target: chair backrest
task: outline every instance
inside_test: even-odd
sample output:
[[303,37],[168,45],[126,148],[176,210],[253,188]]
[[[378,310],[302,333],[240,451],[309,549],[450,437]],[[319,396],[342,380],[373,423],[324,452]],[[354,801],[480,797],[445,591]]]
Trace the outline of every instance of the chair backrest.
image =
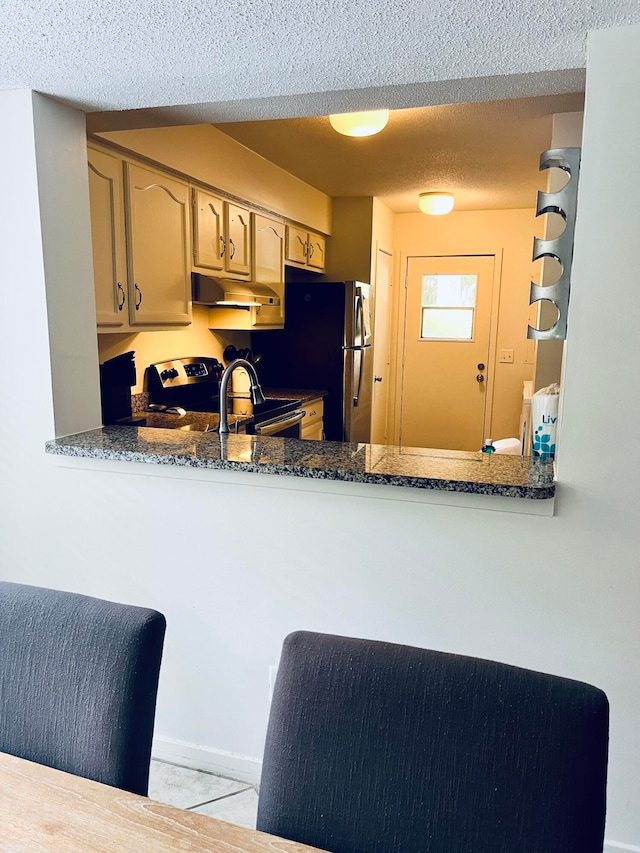
[[274,691],[266,741],[258,808],[258,829],[337,853],[601,853],[603,845],[608,731],[608,704],[605,694],[590,685],[494,662],[387,643],[300,632],[285,639]]
[[155,611],[60,591],[10,583],[0,583],[0,751],[146,796],[159,672],[165,629],[165,617]]

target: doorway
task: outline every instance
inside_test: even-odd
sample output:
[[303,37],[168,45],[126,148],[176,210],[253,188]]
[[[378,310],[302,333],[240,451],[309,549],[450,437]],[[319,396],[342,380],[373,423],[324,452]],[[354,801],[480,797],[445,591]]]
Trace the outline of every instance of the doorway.
[[409,446],[476,451],[481,448],[484,435],[489,383],[489,364],[493,285],[496,259],[494,255],[410,257],[407,261],[404,337],[402,356],[402,382],[399,444]]
[[388,412],[391,348],[390,339],[391,294],[393,267],[393,255],[378,247],[376,259],[375,282],[375,330],[373,398],[372,405],[371,442],[375,444],[386,444],[388,439]]

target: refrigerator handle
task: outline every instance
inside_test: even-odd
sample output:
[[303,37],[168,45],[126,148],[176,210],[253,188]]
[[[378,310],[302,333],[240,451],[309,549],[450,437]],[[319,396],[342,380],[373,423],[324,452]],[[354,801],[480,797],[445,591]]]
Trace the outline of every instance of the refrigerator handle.
[[360,352],[358,377],[356,393],[353,399],[353,406],[357,407],[358,405],[361,389],[363,370],[363,366],[365,357],[364,348]]
[[356,299],[356,320],[355,333],[360,345],[364,345],[364,299],[358,287]]

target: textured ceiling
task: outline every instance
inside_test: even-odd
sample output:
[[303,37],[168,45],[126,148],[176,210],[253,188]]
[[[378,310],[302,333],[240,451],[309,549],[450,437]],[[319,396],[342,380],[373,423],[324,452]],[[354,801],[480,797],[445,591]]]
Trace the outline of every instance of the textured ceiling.
[[397,213],[417,210],[419,192],[445,190],[455,192],[457,210],[522,208],[535,206],[536,192],[545,183],[538,170],[540,154],[550,145],[552,113],[580,111],[583,105],[583,95],[573,94],[484,103],[426,107],[392,112],[387,127],[376,136],[357,139],[342,136],[333,131],[326,117],[221,124],[217,127],[253,150],[331,196],[378,196]]
[[[498,105],[476,103],[583,91],[588,31],[640,22],[640,4],[636,0],[0,0],[0,89],[33,88],[88,111],[88,130],[96,132],[125,128],[324,116],[327,113],[388,106],[398,112],[385,136],[367,148],[344,148],[344,141],[322,136],[324,125],[317,119],[296,126],[306,141],[326,147],[327,161],[306,165],[292,159],[297,152],[270,152],[270,158],[333,194],[376,193],[397,209],[405,209],[417,191],[447,186],[457,192],[458,209],[529,204],[530,188],[537,179],[537,156],[546,143],[548,120],[534,106],[532,114],[518,113],[526,102],[511,109],[508,121]],[[548,113],[581,108],[572,99],[547,105]],[[418,149],[407,140],[409,133],[422,140]],[[263,142],[273,144],[272,131],[265,128]],[[433,105],[467,104],[442,111]],[[431,106],[431,113],[409,108]],[[535,154],[535,179],[530,169]]]
[[419,86],[423,104],[474,100],[461,91],[460,81],[477,81],[490,76],[516,81],[535,71],[548,92],[576,90],[567,80],[585,65],[588,30],[640,22],[640,4],[635,0],[538,0],[536,4],[513,0],[349,0],[238,0],[232,3],[176,0],[2,0],[0,7],[0,89],[30,87],[94,112],[261,99],[327,92],[369,90],[369,99],[380,101],[388,87]]

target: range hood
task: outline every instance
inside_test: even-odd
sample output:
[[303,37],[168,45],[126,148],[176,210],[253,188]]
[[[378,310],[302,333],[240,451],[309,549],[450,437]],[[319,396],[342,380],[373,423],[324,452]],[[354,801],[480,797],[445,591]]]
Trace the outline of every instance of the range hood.
[[249,281],[238,281],[192,273],[192,298],[194,303],[214,307],[247,309],[265,306],[279,306],[281,301],[279,294],[268,285]]

